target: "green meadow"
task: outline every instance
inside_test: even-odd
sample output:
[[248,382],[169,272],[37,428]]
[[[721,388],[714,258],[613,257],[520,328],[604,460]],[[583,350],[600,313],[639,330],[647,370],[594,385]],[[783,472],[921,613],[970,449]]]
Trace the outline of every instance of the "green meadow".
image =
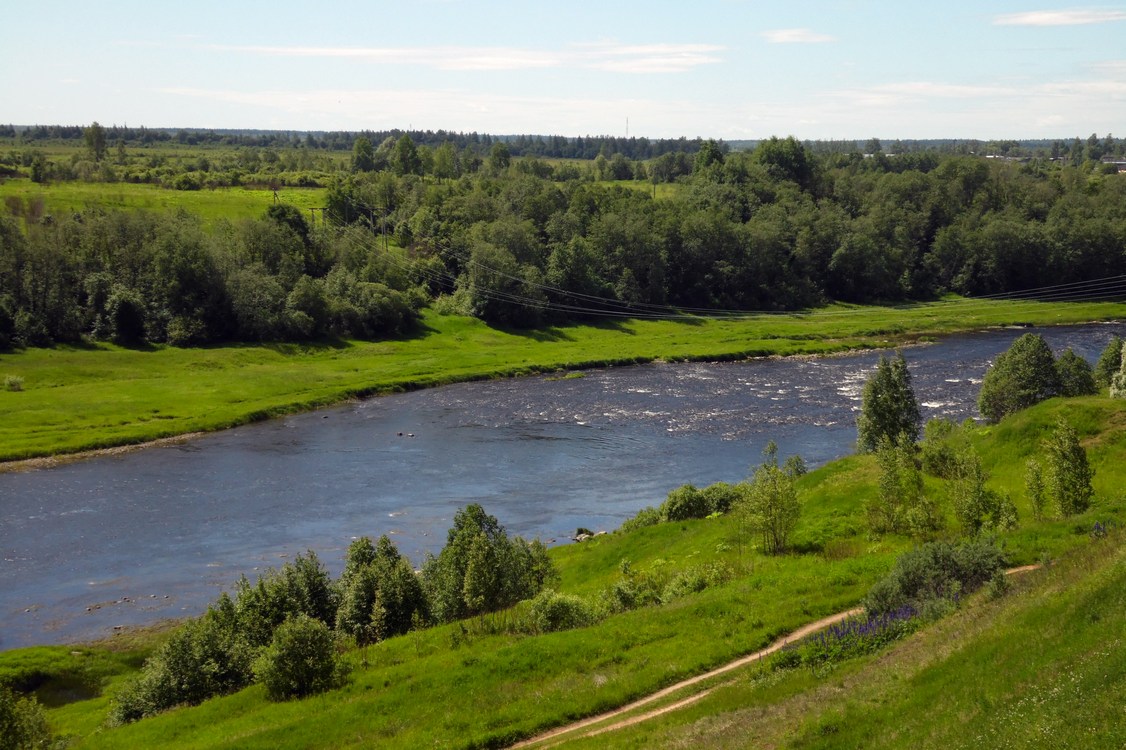
[[[139,210],[157,212],[184,210],[200,217],[208,227],[218,222],[260,218],[274,201],[275,191],[266,188],[230,187],[184,191],[164,188],[158,185],[121,182],[109,184],[74,181],[59,182],[48,186],[37,184],[26,179],[0,181],[0,203],[14,204],[18,200],[25,206],[41,205],[44,214],[79,212],[96,208],[106,210]],[[278,200],[295,206],[307,214],[309,208],[321,208],[324,204],[325,188],[282,187],[277,192]]]
[[950,298],[892,308],[837,305],[801,313],[726,319],[693,319],[674,321],[625,320],[520,331],[496,329],[474,319],[426,313],[413,336],[381,342],[334,341],[317,344],[235,345],[188,349],[157,345],[131,349],[101,342],[0,353],[0,377],[22,378],[22,390],[0,390],[0,460],[7,461],[139,443],[199,431],[215,430],[359,397],[461,381],[660,360],[730,360],[750,357],[826,354],[865,348],[889,347],[959,331],[1018,324],[1049,325],[1115,318],[1126,314],[1126,305],[1115,303],[1074,304],[985,301]]
[[[350,682],[341,689],[294,702],[270,703],[260,685],[114,729],[104,725],[111,698],[164,636],[161,630],[124,635],[101,644],[27,649],[0,653],[0,679],[38,690],[53,731],[79,748],[173,747],[184,748],[499,747],[619,706],[754,651],[811,620],[855,606],[910,542],[901,537],[870,538],[864,525],[864,501],[876,493],[877,471],[872,456],[853,456],[817,469],[797,480],[802,511],[789,555],[765,557],[748,545],[735,516],[666,523],[550,550],[560,573],[557,589],[594,600],[629,569],[668,580],[701,565],[723,565],[732,572],[726,581],[568,631],[533,636],[513,629],[526,606],[393,638],[349,655],[354,667]],[[1126,659],[1120,641],[1126,625],[1126,563],[1121,530],[1126,518],[1126,470],[1121,459],[1126,441],[1126,403],[1104,397],[1045,401],[993,428],[974,429],[971,438],[991,476],[989,487],[1012,494],[1022,525],[1000,537],[1010,564],[1045,563],[1044,569],[1013,578],[1011,591],[998,598],[975,593],[954,612],[875,655],[830,662],[822,668],[775,671],[761,661],[676,693],[657,707],[707,690],[695,704],[648,721],[589,739],[564,737],[565,746],[590,747],[1034,747],[1042,735],[1058,739],[1057,747],[1119,747],[1123,737],[1120,696],[1126,685]],[[1076,426],[1096,470],[1094,503],[1086,513],[1068,519],[1035,521],[1021,485],[1009,480],[1035,451],[1044,428],[1062,416]],[[945,504],[945,482],[928,478],[927,492]],[[1091,536],[1096,520],[1112,529],[1104,538]]]

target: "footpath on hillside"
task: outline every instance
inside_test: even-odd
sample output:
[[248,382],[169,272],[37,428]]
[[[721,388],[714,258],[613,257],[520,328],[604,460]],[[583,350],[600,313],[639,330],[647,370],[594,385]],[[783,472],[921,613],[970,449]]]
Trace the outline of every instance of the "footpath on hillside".
[[[550,747],[569,739],[571,735],[590,737],[627,727],[685,707],[707,696],[713,688],[705,689],[674,702],[639,714],[626,716],[636,710],[657,702],[687,688],[761,660],[788,645],[849,618],[863,613],[865,609],[858,607],[811,622],[784,636],[762,649],[704,673],[678,682],[654,693],[613,710],[550,730],[510,746],[511,750],[530,747]],[[1041,565],[1033,564],[1013,568],[1006,571],[1009,576],[1038,569]]]

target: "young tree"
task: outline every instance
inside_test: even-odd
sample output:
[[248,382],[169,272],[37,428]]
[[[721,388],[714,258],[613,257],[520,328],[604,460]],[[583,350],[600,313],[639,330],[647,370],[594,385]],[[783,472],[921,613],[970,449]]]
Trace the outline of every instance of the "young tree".
[[28,750],[51,747],[50,731],[41,706],[35,698],[22,698],[0,682],[0,747],[4,750]]
[[880,471],[878,498],[868,503],[867,510],[869,526],[873,533],[906,533],[916,537],[923,537],[940,528],[941,522],[935,503],[926,497],[922,475],[916,455],[914,442],[907,433],[901,433],[896,440],[882,437],[876,451],[876,458]]
[[1045,442],[1044,447],[1047,455],[1046,486],[1049,496],[1061,516],[1065,518],[1085,511],[1089,508],[1094,492],[1091,482],[1095,472],[1089,464],[1085,449],[1080,445],[1077,431],[1069,424],[1061,419]]
[[1110,396],[1114,398],[1126,398],[1126,348],[1124,346],[1121,366],[1113,375],[1111,379],[1109,391]]
[[740,510],[750,531],[759,535],[764,553],[769,554],[782,554],[787,548],[789,538],[799,519],[801,510],[794,484],[794,478],[777,466],[776,455],[768,453],[766,461],[757,468],[751,481],[746,487],[745,494],[740,503]]
[[365,136],[360,136],[355,139],[353,146],[352,161],[352,171],[363,172],[375,171],[374,148],[370,140]]
[[990,422],[997,422],[1007,415],[1026,408],[1060,393],[1059,375],[1056,369],[1054,356],[1042,336],[1038,334],[1025,334],[1018,338],[1007,351],[998,356],[992,367],[985,373],[978,401],[979,409],[983,417]]
[[347,676],[347,667],[337,654],[334,635],[324,623],[317,619],[300,615],[283,623],[277,630],[270,644],[254,664],[256,679],[265,686],[268,698],[278,701],[326,691],[342,684]]
[[453,526],[448,532],[446,545],[437,556],[430,555],[423,565],[422,585],[435,618],[445,623],[470,615],[501,609],[533,596],[541,590],[546,582],[555,576],[555,570],[542,544],[537,541],[529,543],[518,537],[510,538],[494,516],[488,515],[479,504],[471,504],[456,512]]
[[95,162],[101,162],[104,158],[106,154],[107,144],[105,128],[95,121],[88,127],[84,131],[84,139],[90,155]]
[[1046,494],[1043,469],[1039,461],[1033,458],[1028,460],[1026,464],[1025,481],[1026,492],[1035,517],[1038,521],[1043,519],[1046,502]]
[[1084,359],[1068,348],[1056,359],[1056,370],[1059,383],[1060,395],[1067,397],[1072,397],[1097,394],[1098,390],[1091,365]]
[[1095,366],[1093,374],[1097,386],[1101,388],[1109,387],[1113,377],[1121,368],[1122,360],[1123,340],[1115,334],[1102,352]]
[[875,372],[864,385],[862,410],[857,420],[858,446],[864,452],[873,452],[883,438],[894,442],[904,433],[912,443],[918,437],[921,419],[918,405],[911,383],[911,377],[901,351],[891,361],[882,355]]
[[957,474],[953,480],[952,497],[955,514],[965,534],[970,536],[989,530],[1005,531],[1014,528],[1019,523],[1011,499],[987,488],[985,484],[988,477],[982,466],[980,458],[972,448],[968,448],[959,455]]

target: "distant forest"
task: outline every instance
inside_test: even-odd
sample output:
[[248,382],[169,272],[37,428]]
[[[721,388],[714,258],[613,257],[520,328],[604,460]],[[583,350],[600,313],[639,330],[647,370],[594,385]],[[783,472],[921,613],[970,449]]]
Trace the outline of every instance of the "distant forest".
[[[364,137],[376,144],[406,135],[417,145],[435,148],[448,143],[459,149],[471,148],[485,154],[495,142],[505,143],[513,156],[533,155],[548,158],[593,159],[600,155],[610,159],[616,153],[631,159],[649,159],[673,152],[696,153],[704,142],[702,138],[650,139],[645,137],[534,135],[496,135],[439,130],[327,131],[288,131],[229,129],[135,128],[114,125],[105,127],[106,140],[112,145],[139,146],[157,143],[174,143],[184,145],[216,145],[284,149],[299,148],[350,151],[357,138]],[[815,153],[881,153],[896,154],[925,152],[988,156],[1065,158],[1079,163],[1086,159],[1099,160],[1106,157],[1126,158],[1126,140],[1092,134],[1086,138],[1013,140],[933,139],[895,140],[883,145],[877,137],[861,140],[807,140],[802,143]],[[0,138],[12,138],[30,146],[43,141],[62,140],[83,141],[86,126],[37,125],[19,126],[0,124]],[[718,141],[724,150],[752,150],[759,144],[758,140]]]
[[496,326],[524,327],[609,316],[641,318],[792,310],[837,301],[860,303],[926,300],[944,294],[1122,298],[1126,274],[1126,177],[1114,162],[1124,144],[1110,137],[1061,144],[1061,156],[993,158],[940,150],[885,152],[874,139],[853,150],[814,147],[791,138],[771,138],[740,152],[714,140],[645,142],[643,159],[604,149],[611,140],[581,140],[583,150],[599,143],[593,159],[554,159],[526,151],[530,139],[453,135],[420,144],[411,134],[334,134],[348,149],[328,159],[326,145],[308,146],[310,135],[197,132],[198,138],[283,139],[285,147],[235,141],[220,149],[190,148],[172,158],[129,144],[150,131],[94,127],[41,131],[82,141],[69,157],[49,159],[33,147],[32,130],[21,131],[0,156],[0,166],[17,179],[150,182],[184,191],[247,184],[324,184],[324,209],[307,214],[282,202],[271,205],[261,218],[211,227],[191,214],[89,209],[63,215],[10,195],[0,220],[0,346],[37,346],[87,337],[191,345],[225,341],[309,340],[330,337],[379,338],[408,332],[423,307],[476,316]]

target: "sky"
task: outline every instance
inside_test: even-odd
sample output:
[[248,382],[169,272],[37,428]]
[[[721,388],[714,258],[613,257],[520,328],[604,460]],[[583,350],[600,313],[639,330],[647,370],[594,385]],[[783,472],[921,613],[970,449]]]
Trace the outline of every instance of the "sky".
[[0,57],[0,123],[45,124],[304,130],[442,129],[462,132],[749,139],[791,135],[804,139],[1028,139],[1126,135],[1126,4],[1092,5],[1049,0],[921,2],[860,0],[758,0],[498,2],[463,0],[212,2],[37,0],[5,3]]

